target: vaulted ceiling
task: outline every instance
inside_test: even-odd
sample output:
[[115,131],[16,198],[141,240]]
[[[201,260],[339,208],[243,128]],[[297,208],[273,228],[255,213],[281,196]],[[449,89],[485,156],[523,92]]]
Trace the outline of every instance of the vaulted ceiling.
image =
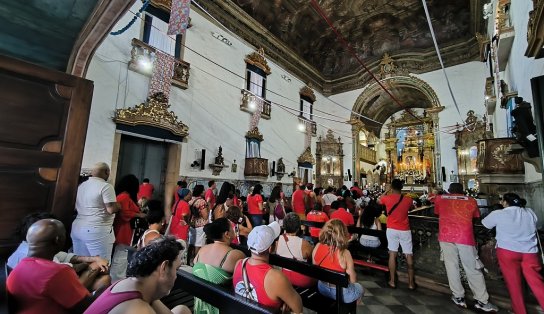
[[48,68],[67,72],[79,76],[84,76],[91,57],[97,47],[106,36],[114,25],[136,0],[0,0],[0,19],[2,23],[0,30],[0,54],[24,60]]
[[[310,0],[196,0],[213,16],[253,45],[264,48],[268,56],[301,78],[311,83],[325,94],[333,94],[363,87],[370,81],[371,77],[339,41],[333,31],[312,5]],[[371,71],[376,72],[380,59],[388,52],[396,61],[397,65],[412,73],[422,73],[439,69],[439,63],[432,41],[421,0],[318,0],[319,5],[333,24],[352,46],[358,56]],[[477,60],[479,51],[475,33],[482,32],[484,25],[482,17],[483,0],[426,0],[439,46],[446,66]]]

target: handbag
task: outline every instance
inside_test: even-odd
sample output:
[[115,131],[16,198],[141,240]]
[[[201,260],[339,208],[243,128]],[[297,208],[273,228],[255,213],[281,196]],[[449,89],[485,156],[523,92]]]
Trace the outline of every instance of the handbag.
[[256,291],[254,287],[250,282],[247,274],[246,265],[249,258],[245,258],[242,263],[242,271],[243,283],[238,283],[235,287],[235,289],[236,293],[240,295],[253,301],[258,301]]
[[385,214],[386,216],[390,216],[397,207],[401,202],[403,199],[403,195],[401,194],[399,201],[393,206],[389,212],[386,211]]
[[281,205],[281,201],[277,200],[277,203],[274,209],[274,215],[276,218],[280,220],[285,218],[285,213],[283,209],[283,206]]

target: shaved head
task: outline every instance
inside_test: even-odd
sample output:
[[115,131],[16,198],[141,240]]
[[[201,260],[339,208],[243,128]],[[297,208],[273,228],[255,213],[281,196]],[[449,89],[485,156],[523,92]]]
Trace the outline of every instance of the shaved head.
[[32,224],[27,233],[26,237],[29,247],[29,252],[28,256],[43,257],[47,257],[52,256],[59,252],[64,245],[66,238],[66,231],[64,225],[59,220],[53,219],[43,219]]

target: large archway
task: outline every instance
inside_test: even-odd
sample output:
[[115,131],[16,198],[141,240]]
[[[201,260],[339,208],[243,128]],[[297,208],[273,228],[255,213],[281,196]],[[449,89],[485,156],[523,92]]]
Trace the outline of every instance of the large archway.
[[[408,126],[417,122],[427,125],[429,129],[429,134],[433,134],[432,138],[428,136],[426,144],[433,149],[433,182],[440,185],[440,151],[434,151],[434,147],[439,147],[439,128],[438,113],[443,109],[433,88],[426,82],[414,76],[410,75],[403,70],[396,67],[393,60],[386,54],[380,64],[380,82],[400,103],[395,102],[392,97],[385,92],[378,82],[368,85],[361,93],[354,104],[351,119],[353,139],[353,155],[355,178],[361,178],[361,174],[368,173],[368,167],[364,168],[361,164],[370,165],[376,165],[373,171],[381,172],[383,181],[383,170],[378,167],[385,156],[380,156],[378,147],[392,150],[396,142],[380,140],[385,123],[396,113],[416,108],[424,109],[424,115],[420,117],[410,111],[402,116],[408,117],[404,123]],[[374,145],[362,145],[361,140],[364,136],[364,143],[374,142]],[[376,156],[371,159],[367,156]],[[363,116],[359,117],[357,113]]]

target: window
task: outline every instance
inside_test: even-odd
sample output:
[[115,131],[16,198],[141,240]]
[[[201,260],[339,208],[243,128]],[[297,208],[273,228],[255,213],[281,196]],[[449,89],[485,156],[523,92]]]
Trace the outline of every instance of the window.
[[260,97],[265,98],[266,94],[265,95],[266,87],[266,75],[263,71],[256,67],[248,63],[246,73],[246,89],[255,95]]
[[260,151],[260,141],[259,141],[255,139],[246,139],[246,158],[261,158]]
[[313,120],[313,104],[307,100],[303,98],[301,98],[300,103],[300,116],[308,120]]
[[145,19],[143,41],[149,45],[156,48],[177,58],[180,59],[181,35],[167,35],[168,27],[168,23],[153,15],[149,13],[145,13]]

